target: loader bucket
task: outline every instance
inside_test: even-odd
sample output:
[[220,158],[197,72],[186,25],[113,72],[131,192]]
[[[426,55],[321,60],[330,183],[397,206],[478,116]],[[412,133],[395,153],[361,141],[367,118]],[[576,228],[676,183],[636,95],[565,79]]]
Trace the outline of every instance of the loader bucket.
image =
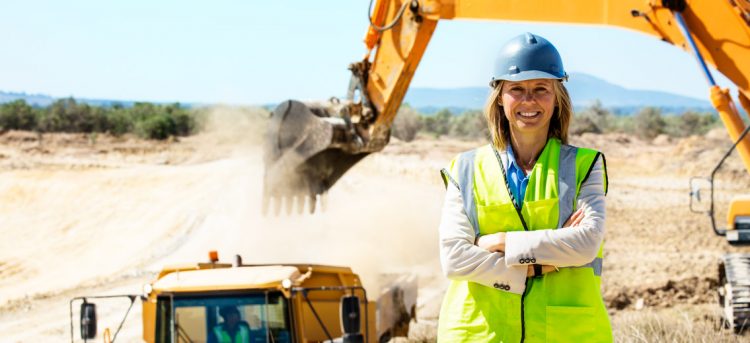
[[[331,115],[332,110],[322,106],[308,105],[298,101],[288,100],[277,107],[272,114],[265,139],[264,154],[265,167],[263,193],[263,213],[267,214],[271,208],[278,216],[283,206],[289,214],[295,211],[299,213],[305,212],[305,206],[311,214],[315,211],[318,201],[337,180],[352,166],[368,154],[366,153],[352,153],[344,149],[348,127],[343,119]],[[323,199],[319,201],[324,205]]]

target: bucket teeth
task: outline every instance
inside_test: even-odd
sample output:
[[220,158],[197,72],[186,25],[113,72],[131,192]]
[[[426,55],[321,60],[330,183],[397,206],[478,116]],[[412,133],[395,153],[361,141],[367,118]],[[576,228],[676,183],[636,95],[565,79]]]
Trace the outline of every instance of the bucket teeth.
[[264,197],[262,204],[262,215],[269,215],[269,211],[273,211],[273,216],[278,216],[282,214],[282,212],[286,215],[294,215],[292,214],[302,215],[306,213],[314,214],[316,210],[325,211],[325,195],[323,194],[317,196],[307,195],[285,196],[276,196]]
[[320,195],[320,207],[322,212],[326,211],[327,207],[327,197],[328,199],[327,193],[324,193]]
[[314,195],[312,195],[307,197],[307,200],[309,212],[311,214],[315,212],[316,206],[316,196]]
[[346,131],[346,121],[331,116],[331,110],[323,107],[313,107],[297,101],[289,100],[279,105],[273,112],[269,123],[264,146],[264,159],[265,169],[263,191],[263,213],[267,215],[271,202],[275,215],[282,213],[280,207],[285,207],[286,214],[292,214],[297,207],[296,213],[304,213],[306,201],[310,214],[319,208],[324,208],[324,204],[316,205],[318,196],[324,193],[353,165],[367,155],[367,153],[353,153],[345,148],[350,142],[346,141],[349,136],[340,133]]
[[302,195],[297,195],[295,201],[296,199],[296,204],[297,214],[303,214],[305,207],[305,199],[306,197]]
[[274,207],[274,213],[276,216],[280,215],[281,211],[282,203],[282,199],[278,197],[273,197]]
[[284,201],[284,207],[286,211],[286,215],[290,215],[293,213],[294,199],[293,197],[286,197],[282,198]]

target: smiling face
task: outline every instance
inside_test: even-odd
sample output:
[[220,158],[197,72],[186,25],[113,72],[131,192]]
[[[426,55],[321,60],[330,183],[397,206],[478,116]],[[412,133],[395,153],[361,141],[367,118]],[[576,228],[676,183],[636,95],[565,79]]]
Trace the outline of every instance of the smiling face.
[[546,140],[550,125],[550,121],[554,113],[556,98],[553,83],[556,81],[547,79],[533,79],[519,82],[507,81],[503,83],[499,101],[503,108],[505,117],[508,121],[512,135],[530,135]]

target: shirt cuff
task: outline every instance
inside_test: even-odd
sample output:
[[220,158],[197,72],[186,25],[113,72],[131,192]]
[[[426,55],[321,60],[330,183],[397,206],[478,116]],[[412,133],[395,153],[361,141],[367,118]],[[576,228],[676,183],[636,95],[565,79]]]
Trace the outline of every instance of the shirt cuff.
[[514,293],[517,294],[521,294],[525,291],[528,268],[527,266],[509,266],[511,267],[502,266],[501,270],[491,273],[486,273],[482,275],[478,275],[470,281],[489,287],[495,288],[496,290]]
[[508,267],[507,277],[509,281],[509,289],[506,291],[520,295],[524,293],[526,286],[526,282],[528,271],[528,266],[514,266],[512,267]]
[[516,266],[526,266],[534,264],[537,262],[533,251],[535,247],[531,242],[539,242],[542,237],[536,237],[544,234],[544,231],[512,231],[510,232],[506,232],[505,243],[505,262],[507,267]]

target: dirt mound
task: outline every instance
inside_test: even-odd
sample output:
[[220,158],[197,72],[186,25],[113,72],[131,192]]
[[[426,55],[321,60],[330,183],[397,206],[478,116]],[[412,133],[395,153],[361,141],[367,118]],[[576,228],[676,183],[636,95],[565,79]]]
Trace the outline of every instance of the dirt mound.
[[688,278],[676,281],[671,279],[661,286],[630,288],[623,288],[616,292],[605,292],[605,303],[610,310],[622,310],[631,308],[640,309],[644,307],[666,308],[670,308],[680,304],[689,304],[694,305],[712,303],[716,302],[716,289],[718,286],[718,280],[713,278],[693,276]]

